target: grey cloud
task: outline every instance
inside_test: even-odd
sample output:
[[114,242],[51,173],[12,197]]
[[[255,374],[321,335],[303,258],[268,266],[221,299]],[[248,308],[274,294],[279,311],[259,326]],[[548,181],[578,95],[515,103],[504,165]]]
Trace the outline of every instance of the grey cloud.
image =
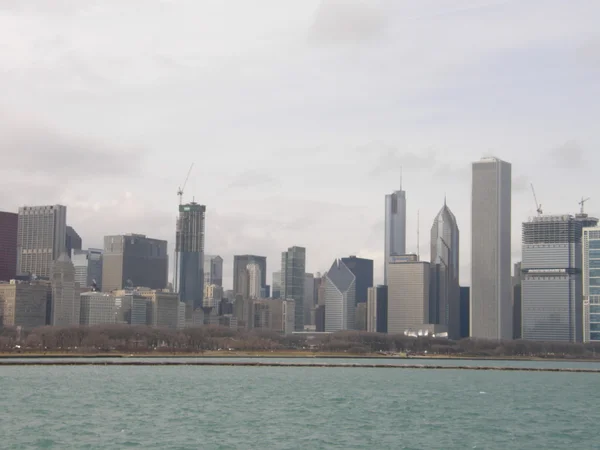
[[251,188],[264,186],[271,185],[278,185],[279,183],[277,179],[271,175],[265,172],[258,170],[249,170],[239,174],[234,177],[233,181],[231,181],[228,187],[231,189],[246,188]]
[[336,44],[341,43],[358,43],[372,39],[380,35],[385,29],[387,23],[385,11],[380,2],[376,0],[322,0],[316,12],[315,19],[310,30],[309,38],[314,43]]
[[561,168],[576,169],[584,166],[585,162],[582,148],[576,140],[570,140],[547,152],[548,160],[551,165],[555,167]]

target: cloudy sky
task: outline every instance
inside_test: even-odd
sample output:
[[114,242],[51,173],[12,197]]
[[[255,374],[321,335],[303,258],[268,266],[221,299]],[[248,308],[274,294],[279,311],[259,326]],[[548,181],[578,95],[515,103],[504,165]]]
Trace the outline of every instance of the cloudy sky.
[[268,256],[269,271],[278,270],[281,251],[294,244],[307,247],[307,271],[325,271],[335,258],[353,254],[376,259],[376,281],[382,281],[384,195],[398,187],[402,165],[408,205],[407,250],[417,251],[417,210],[420,216],[422,258],[428,258],[430,226],[446,195],[461,227],[461,281],[469,283],[470,233],[470,162],[491,154],[513,163],[513,259],[520,257],[520,223],[536,211],[529,183],[533,183],[545,213],[577,212],[580,197],[592,197],[586,206],[590,213],[600,213],[597,168],[600,164],[600,41],[598,0],[135,0],[4,0],[0,2],[0,210],[16,211],[19,205],[59,203],[68,205],[68,222],[82,235],[84,246],[101,247],[103,235],[136,232],[173,242],[178,190],[192,161],[195,165],[184,196],[207,205],[206,251],[224,256],[227,286],[231,283],[232,254],[254,253]]

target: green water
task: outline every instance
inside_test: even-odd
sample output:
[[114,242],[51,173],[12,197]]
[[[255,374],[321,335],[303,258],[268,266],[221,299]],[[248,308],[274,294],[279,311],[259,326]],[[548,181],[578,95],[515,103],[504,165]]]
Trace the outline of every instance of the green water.
[[59,449],[117,449],[122,448],[159,449],[535,449],[600,449],[599,431],[600,374],[391,369],[212,367],[189,367],[17,366],[0,368],[0,449],[52,448]]

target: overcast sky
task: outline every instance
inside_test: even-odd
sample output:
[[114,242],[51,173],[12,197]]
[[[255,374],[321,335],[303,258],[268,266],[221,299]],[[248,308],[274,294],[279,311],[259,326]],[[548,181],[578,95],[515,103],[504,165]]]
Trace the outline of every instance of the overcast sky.
[[407,251],[417,250],[417,214],[420,210],[422,259],[428,259],[430,226],[446,194],[461,231],[461,282],[470,282],[470,162],[491,154],[513,163],[513,258],[520,259],[520,223],[536,212],[529,184],[533,182],[544,213],[576,213],[581,196],[592,197],[585,209],[600,214],[600,193],[597,188],[600,163],[600,2],[596,0],[209,0],[1,0],[0,7],[0,210],[16,211],[19,205],[67,204],[69,222],[82,236],[85,248],[102,246],[102,235],[134,232],[168,240],[173,248],[178,189],[192,161],[195,165],[183,199],[207,204],[206,251],[225,258],[225,286],[231,286],[232,255],[250,253],[268,256],[268,272],[280,269],[280,252],[293,245],[307,247],[307,271],[325,271],[335,258],[352,254],[375,259],[375,281],[383,280],[384,195],[398,188],[401,165],[408,204]]

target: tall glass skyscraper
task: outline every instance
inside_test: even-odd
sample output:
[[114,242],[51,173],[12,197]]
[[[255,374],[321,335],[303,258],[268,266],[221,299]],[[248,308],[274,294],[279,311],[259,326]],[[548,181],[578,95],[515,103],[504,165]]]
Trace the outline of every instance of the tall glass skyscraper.
[[513,339],[512,323],[511,236],[511,164],[496,158],[488,157],[472,164],[472,215],[471,276],[470,335],[475,338],[494,339]]
[[186,319],[191,319],[194,310],[203,307],[204,289],[204,275],[203,271],[204,259],[204,248],[205,216],[206,206],[193,202],[179,206],[179,217],[177,221],[176,244],[175,291],[179,293],[180,301],[186,304]]
[[430,294],[429,317],[429,323],[448,326],[448,334],[451,339],[460,339],[460,297],[459,274],[459,231],[455,217],[444,200],[444,205],[435,218],[431,230]]
[[386,195],[385,200],[385,223],[384,274],[384,284],[387,285],[387,273],[390,256],[395,255],[404,255],[406,252],[406,194],[401,185],[399,190],[395,191],[391,194]]
[[583,322],[583,338],[584,342],[600,342],[600,227],[595,227],[583,228],[583,311],[584,315]]
[[294,246],[290,248],[285,252],[282,252],[281,269],[281,298],[285,300],[294,300],[295,304],[295,331],[304,331],[304,313],[303,309],[304,297],[305,271],[306,259],[306,248]]

